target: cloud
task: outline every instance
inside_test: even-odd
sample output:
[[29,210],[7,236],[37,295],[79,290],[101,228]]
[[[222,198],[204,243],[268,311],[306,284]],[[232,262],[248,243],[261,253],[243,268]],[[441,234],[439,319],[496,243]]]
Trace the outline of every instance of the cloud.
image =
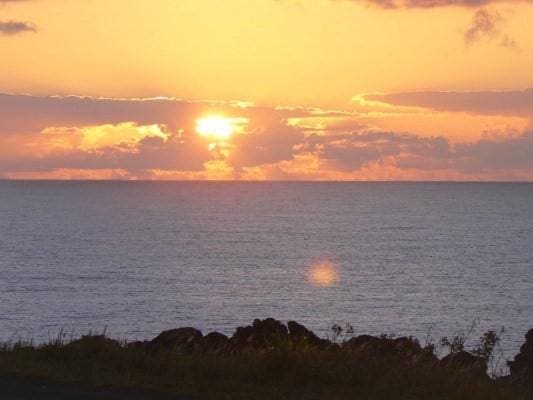
[[179,129],[186,129],[193,130],[198,116],[220,113],[228,117],[253,117],[262,121],[278,120],[290,117],[304,117],[313,114],[317,110],[307,109],[280,109],[269,107],[258,107],[252,106],[242,107],[240,103],[204,101],[190,101],[172,98],[126,99],[118,99],[70,96],[63,97],[59,96],[46,97],[0,93],[0,133],[12,133],[39,132],[50,126],[85,126],[111,124],[118,124],[124,122],[134,122],[140,125],[165,124],[172,130]]
[[[388,132],[364,131],[328,136],[312,135],[307,142],[307,149],[315,154],[333,168],[348,171],[357,170],[373,162],[383,163],[389,158],[394,158],[406,160],[406,158],[423,158],[429,160],[448,160],[450,153],[450,143],[442,137],[422,138],[412,134]],[[434,162],[430,163],[423,163],[424,168],[433,167]],[[411,166],[404,162],[403,167],[410,168]]]
[[532,0],[522,0],[524,1],[516,0],[335,0],[338,1],[351,1],[355,3],[363,3],[387,9],[398,9],[419,8],[423,8],[427,9],[432,8],[452,6],[474,8],[497,3],[532,3]]
[[465,43],[468,47],[479,42],[483,39],[497,40],[499,42],[500,46],[512,49],[517,49],[518,47],[517,43],[506,34],[502,33],[500,26],[506,21],[498,11],[491,11],[485,8],[480,8],[474,15],[470,27],[465,31],[464,38]]
[[28,32],[35,32],[37,31],[34,25],[31,23],[19,21],[14,21],[0,21],[0,35],[8,36],[12,36]]
[[471,92],[437,92],[433,91],[421,92],[409,92],[385,94],[380,94],[364,95],[363,98],[368,101],[373,101],[395,106],[406,107],[421,107],[437,111],[462,112],[485,115],[496,115],[522,117],[529,118],[533,117],[533,87],[522,91],[493,91]]
[[453,159],[454,165],[458,170],[466,172],[479,172],[498,171],[521,170],[533,171],[533,131],[527,131],[515,138],[511,138],[504,140],[493,140],[483,139],[474,143],[460,144],[456,145]]
[[233,143],[237,151],[229,154],[228,163],[232,166],[238,168],[274,163],[293,159],[294,155],[294,147],[304,142],[304,134],[302,130],[294,127],[288,126],[286,121],[282,121],[270,122],[261,126],[252,127],[251,131],[248,134],[235,136]]
[[474,15],[471,26],[467,30],[464,35],[465,43],[468,45],[478,42],[481,38],[486,37],[492,38],[500,34],[498,26],[503,21],[503,17],[496,11],[492,12],[483,8],[477,11]]
[[[193,134],[186,135],[181,132],[163,133],[164,128],[153,126],[146,127],[128,123],[115,126],[110,125],[82,128],[50,128],[41,133],[17,142],[6,142],[11,145],[5,155],[0,152],[0,170],[8,170],[12,172],[31,171],[48,171],[58,169],[102,170],[115,169],[127,170],[131,173],[150,169],[191,171],[203,169],[203,164],[212,158],[205,143]],[[91,143],[95,136],[103,136],[115,133],[115,142],[104,141],[102,146]]]
[[[29,22],[23,21],[7,20],[0,20],[0,36],[13,36],[29,32],[38,32],[34,24]],[[20,3],[27,0],[0,0],[0,5],[6,5],[9,3]]]
[[446,138],[440,137],[423,138],[409,133],[375,132],[370,131],[334,136],[312,137],[308,142],[310,151],[315,153],[319,158],[333,168],[348,171],[359,170],[370,165],[393,165],[397,168],[422,171],[444,171],[467,174],[495,174],[513,176],[517,171],[533,178],[533,131],[527,131],[517,137],[493,139],[483,139],[470,143],[459,143],[452,146]]
[[64,97],[43,97],[27,95],[0,94],[0,133],[30,133],[39,132],[50,126],[85,126],[111,124],[117,124],[123,122],[135,122],[142,126],[157,123],[172,125],[174,121],[182,123],[186,116],[198,114],[201,108],[206,108],[194,103],[173,99],[158,99],[136,100],[101,99],[96,98],[72,96]]
[[515,50],[519,50],[518,43],[506,34],[501,31],[501,26],[505,21],[501,14],[495,11],[489,11],[486,7],[494,4],[505,3],[526,3],[533,4],[533,0],[333,0],[336,1],[350,1],[354,3],[361,3],[385,9],[430,9],[448,7],[479,8],[473,16],[471,24],[466,30],[464,36],[464,41],[467,46],[471,46],[485,38],[496,40],[501,47]]
[[[229,103],[194,102],[172,99],[151,99],[125,100],[70,97],[46,97],[0,95],[0,175],[7,177],[58,177],[170,179],[399,179],[510,179],[533,180],[533,130],[514,132],[491,132],[475,141],[456,143],[441,135],[430,136],[392,130],[382,130],[358,122],[353,115],[346,115],[344,124],[340,114],[298,109],[278,109],[270,107],[241,107]],[[229,139],[218,141],[195,134],[195,121],[199,117],[215,112],[229,116],[247,118],[249,122]],[[471,97],[459,97],[461,108],[479,106]],[[334,121],[317,129],[317,115]],[[481,95],[483,108],[487,108],[486,97]],[[442,107],[442,100],[437,95],[437,105]],[[299,120],[296,126],[288,121]]]
[[[242,107],[238,104],[219,102],[194,102],[168,98],[146,99],[102,99],[72,96],[64,97],[42,97],[27,95],[0,94],[0,171],[50,171],[56,169],[120,169],[140,174],[148,170],[173,171],[200,171],[209,163],[229,169],[289,160],[293,157],[293,146],[304,140],[302,130],[288,125],[287,121],[289,116],[301,117],[318,114],[317,109],[280,109],[269,107]],[[196,119],[212,114],[218,114],[252,121],[242,134],[235,134],[231,144],[210,143],[210,139],[196,135]]]

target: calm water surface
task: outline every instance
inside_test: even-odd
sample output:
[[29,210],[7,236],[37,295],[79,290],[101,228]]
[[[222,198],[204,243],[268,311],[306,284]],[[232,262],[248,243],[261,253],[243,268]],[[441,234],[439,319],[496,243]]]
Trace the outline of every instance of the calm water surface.
[[[23,337],[40,341],[56,335],[60,329],[76,334],[106,329],[109,335],[131,339],[149,338],[165,329],[188,325],[231,334],[236,326],[248,323],[254,318],[271,316],[283,320],[295,319],[324,335],[331,323],[351,323],[358,333],[391,333],[413,335],[424,340],[429,329],[435,337],[453,334],[479,318],[478,336],[480,330],[505,326],[504,348],[512,354],[523,341],[523,334],[533,326],[533,184],[369,183],[192,183],[0,182],[0,341]],[[309,280],[310,269],[323,262],[334,267],[338,280],[320,286]]]

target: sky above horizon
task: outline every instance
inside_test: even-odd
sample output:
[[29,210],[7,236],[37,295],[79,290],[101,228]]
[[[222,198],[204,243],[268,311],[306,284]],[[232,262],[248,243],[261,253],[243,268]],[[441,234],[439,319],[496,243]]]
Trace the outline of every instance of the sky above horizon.
[[533,0],[178,0],[0,0],[0,177],[11,179],[191,179],[304,180],[533,180],[533,24]]

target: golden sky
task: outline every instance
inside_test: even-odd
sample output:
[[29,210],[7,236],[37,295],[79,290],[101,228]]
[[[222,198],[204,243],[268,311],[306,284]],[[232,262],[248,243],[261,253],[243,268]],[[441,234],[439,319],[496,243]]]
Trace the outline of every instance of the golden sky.
[[[533,138],[531,121],[533,114],[533,82],[533,1],[451,0],[0,0],[0,131],[0,175],[8,178],[29,177],[160,179],[430,179],[531,180],[533,175]],[[208,121],[227,133],[224,138],[198,134],[197,119],[219,117]]]

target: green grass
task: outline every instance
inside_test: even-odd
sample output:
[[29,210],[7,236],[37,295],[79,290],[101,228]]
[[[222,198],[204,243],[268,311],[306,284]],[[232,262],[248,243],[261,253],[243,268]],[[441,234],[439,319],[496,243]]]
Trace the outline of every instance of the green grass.
[[247,350],[231,354],[218,355],[211,352],[197,351],[187,354],[171,351],[150,352],[142,349],[134,349],[110,340],[89,339],[68,344],[57,342],[36,347],[26,344],[4,345],[0,350],[0,374],[43,379],[68,383],[77,383],[103,387],[146,390],[164,394],[172,393],[189,396],[194,399],[249,399],[353,399],[370,400],[413,399],[488,400],[527,399],[506,386],[482,377],[476,377],[464,372],[427,365],[407,365],[404,361],[389,357],[377,359],[338,349],[322,350],[302,344],[281,343],[273,350]]

